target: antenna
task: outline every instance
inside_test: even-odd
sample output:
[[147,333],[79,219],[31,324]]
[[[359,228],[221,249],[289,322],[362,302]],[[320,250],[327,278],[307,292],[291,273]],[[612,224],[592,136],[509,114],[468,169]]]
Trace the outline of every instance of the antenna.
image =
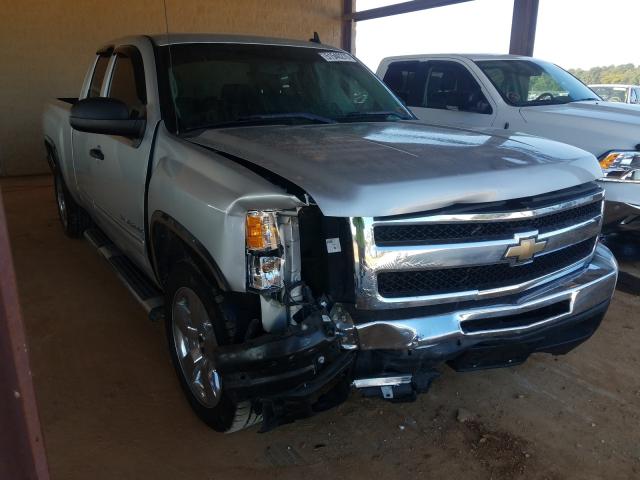
[[173,66],[169,28],[167,8],[167,4],[166,0],[163,0],[164,13],[165,19],[166,39],[168,51],[169,63],[169,70],[168,74],[169,80],[169,93],[171,97],[171,101],[173,108],[176,134],[179,135],[179,127],[177,106],[176,106],[172,88],[173,72]]
[[313,36],[314,37],[308,40],[311,42],[317,43],[319,44],[321,43],[318,32],[316,31],[314,31]]

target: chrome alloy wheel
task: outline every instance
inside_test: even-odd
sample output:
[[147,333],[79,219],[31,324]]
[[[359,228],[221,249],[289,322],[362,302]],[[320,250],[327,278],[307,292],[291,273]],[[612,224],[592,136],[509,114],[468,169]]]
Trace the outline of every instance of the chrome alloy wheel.
[[67,227],[68,223],[68,217],[63,184],[60,175],[56,175],[55,180],[55,189],[57,205],[59,216],[62,223],[65,228]]
[[184,377],[196,399],[205,407],[212,408],[218,404],[222,395],[220,378],[211,359],[206,355],[214,350],[218,346],[212,323],[202,302],[196,293],[188,287],[181,287],[175,293],[172,304],[172,326],[173,338],[177,356]]

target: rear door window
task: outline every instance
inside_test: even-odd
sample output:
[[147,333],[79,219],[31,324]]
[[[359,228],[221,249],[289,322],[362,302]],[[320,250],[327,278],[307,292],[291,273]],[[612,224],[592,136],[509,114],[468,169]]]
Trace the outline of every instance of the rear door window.
[[425,62],[415,61],[398,61],[390,64],[384,76],[383,82],[407,105],[420,107],[422,104],[426,79],[425,70]]
[[105,76],[110,57],[109,55],[99,55],[96,62],[88,92],[87,97],[91,98],[100,96],[101,91]]
[[429,61],[428,66],[425,95],[423,107],[429,108],[442,109],[483,114],[492,114],[492,109],[482,91],[480,86],[465,67],[457,62],[447,61]]

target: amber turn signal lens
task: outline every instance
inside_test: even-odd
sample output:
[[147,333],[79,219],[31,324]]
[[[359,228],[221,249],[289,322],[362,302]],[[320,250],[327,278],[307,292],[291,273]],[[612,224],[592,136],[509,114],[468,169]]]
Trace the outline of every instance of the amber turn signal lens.
[[262,233],[262,222],[260,217],[256,216],[246,216],[246,244],[247,248],[252,249],[260,250],[264,248],[264,239]]
[[603,170],[606,170],[610,168],[620,156],[620,153],[614,152],[613,151],[599,161],[600,165]]
[[255,251],[265,251],[277,249],[279,243],[278,232],[275,213],[271,212],[248,212],[246,219],[246,246],[248,250]]

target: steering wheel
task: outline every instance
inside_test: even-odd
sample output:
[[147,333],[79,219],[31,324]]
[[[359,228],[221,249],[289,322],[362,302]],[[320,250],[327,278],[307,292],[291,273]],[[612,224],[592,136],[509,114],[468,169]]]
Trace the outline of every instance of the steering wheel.
[[541,101],[548,98],[550,101],[554,99],[555,98],[553,94],[549,92],[545,92],[541,94],[534,100],[537,101]]

